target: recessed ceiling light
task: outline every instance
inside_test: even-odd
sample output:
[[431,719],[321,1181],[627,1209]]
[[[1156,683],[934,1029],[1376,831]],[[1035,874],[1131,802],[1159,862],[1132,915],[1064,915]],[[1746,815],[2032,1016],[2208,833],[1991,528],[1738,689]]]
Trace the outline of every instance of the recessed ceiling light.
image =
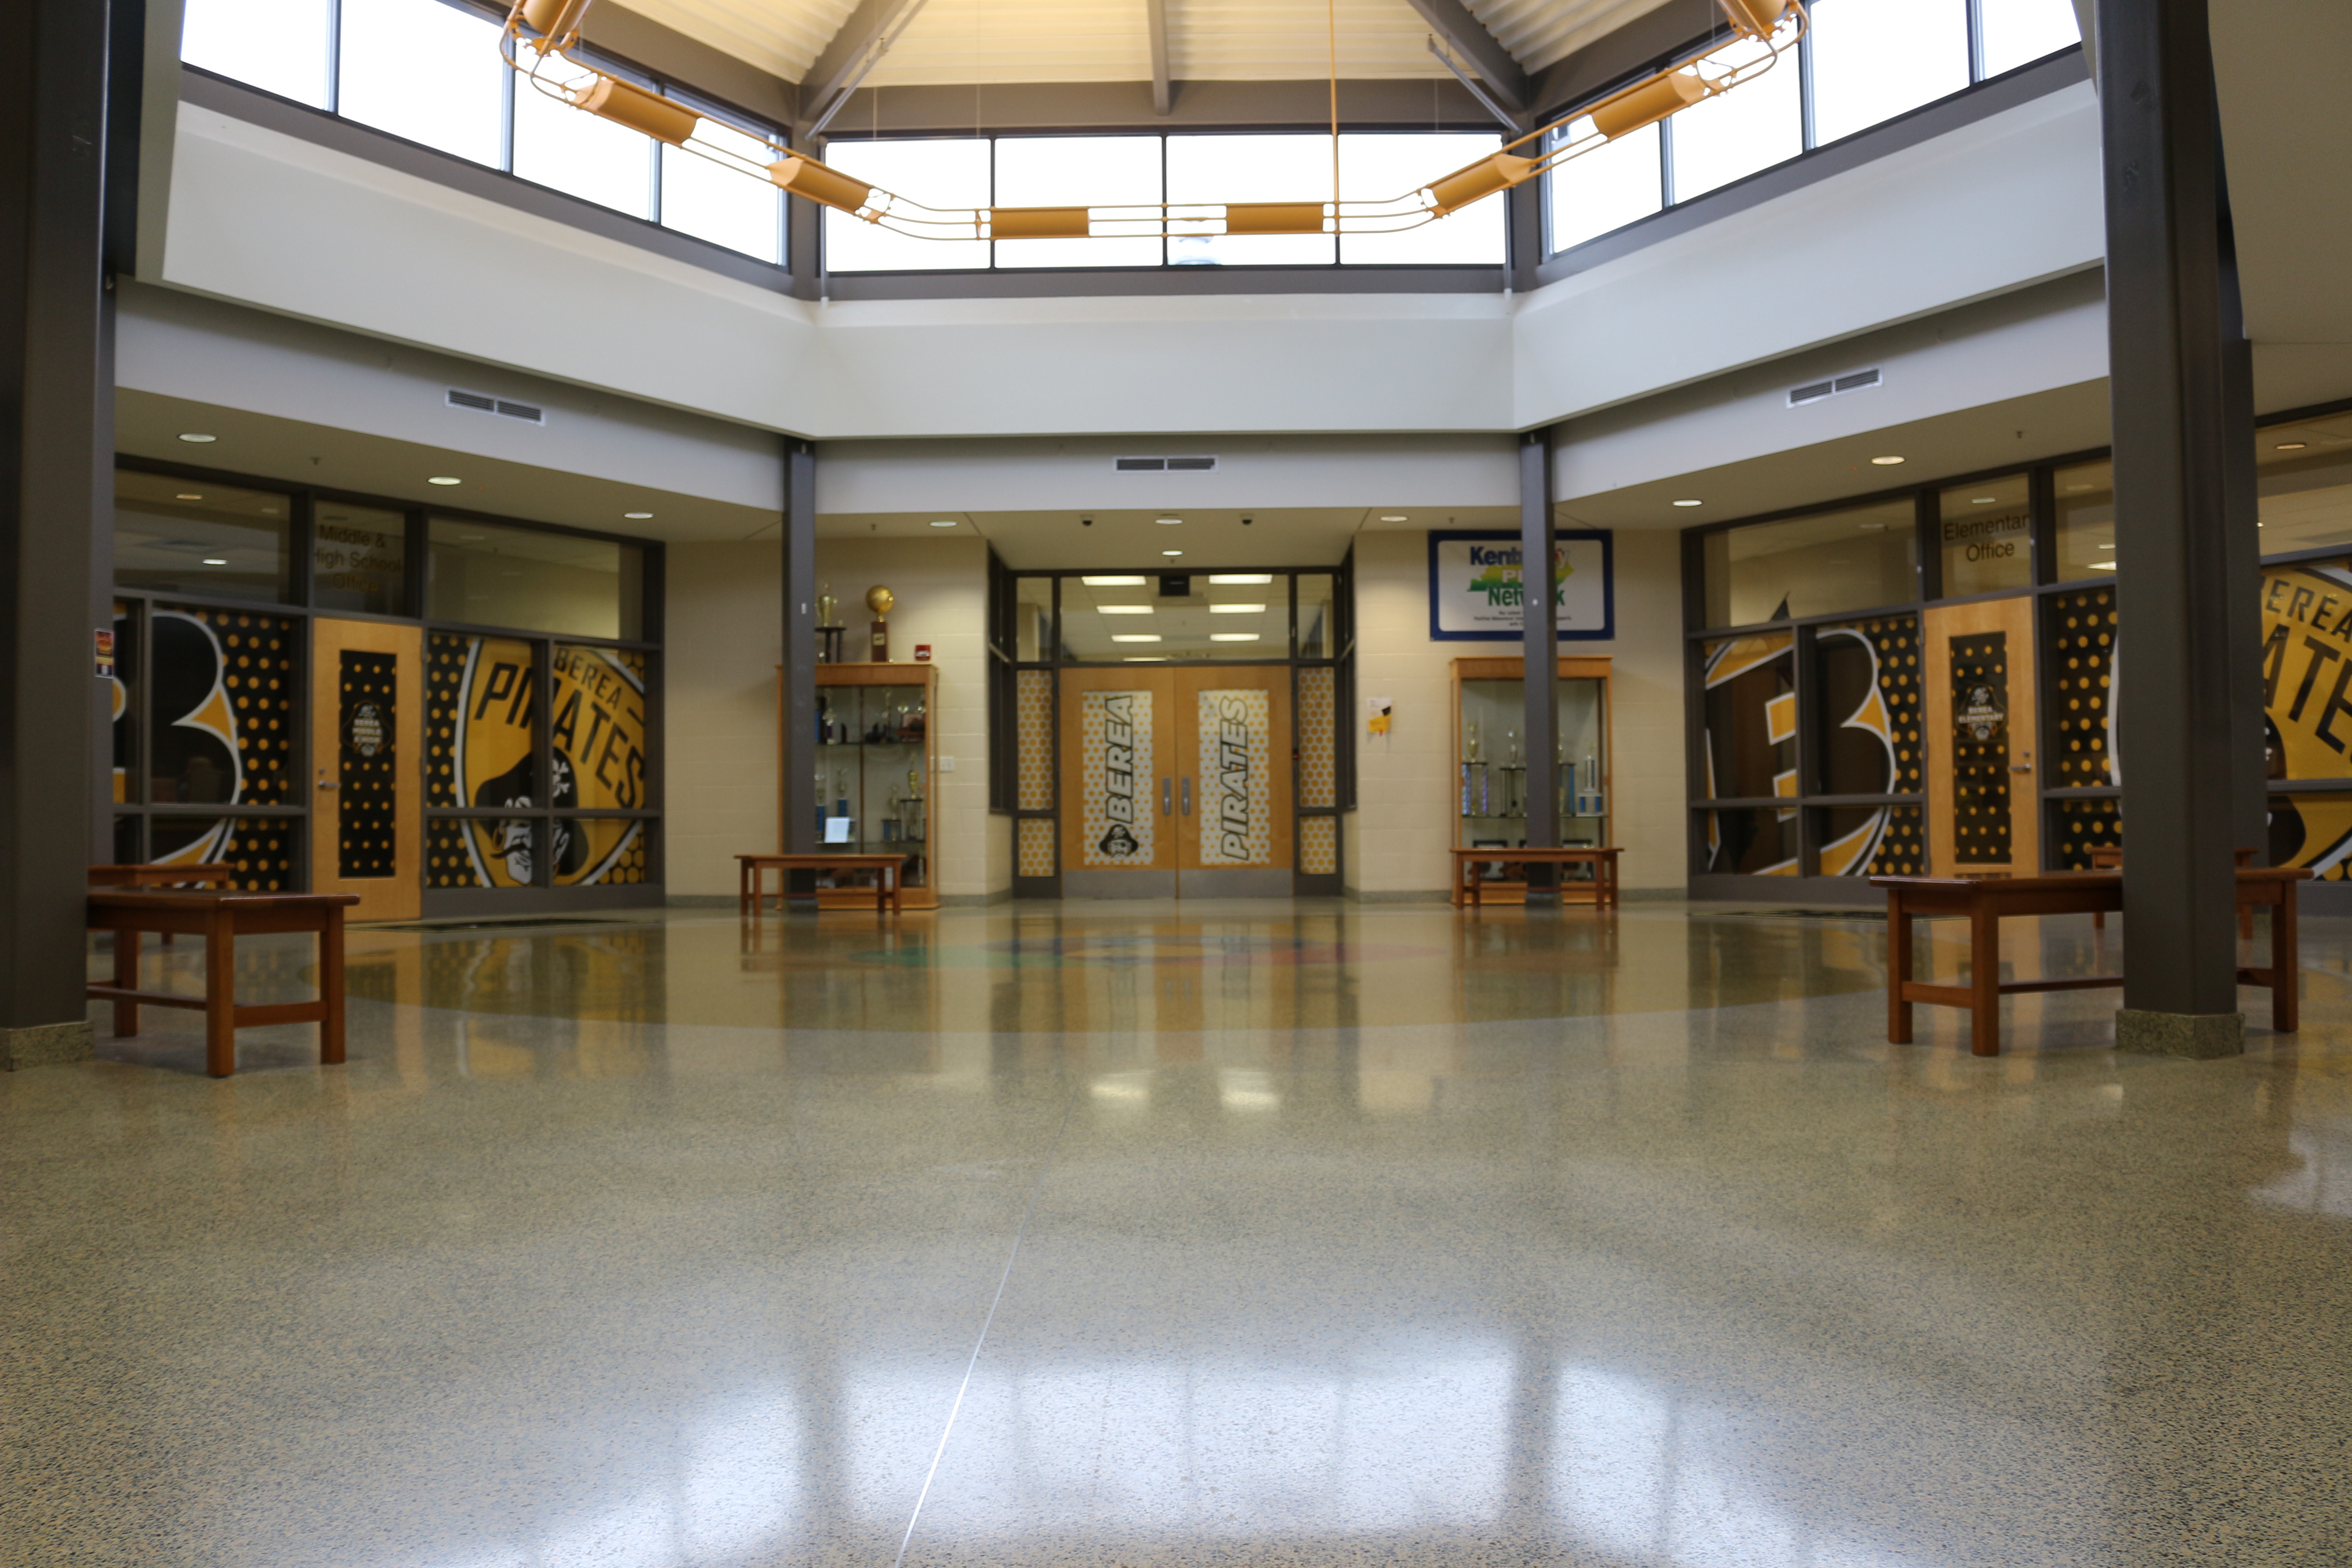
[[2086,483],[2069,485],[2063,488],[2068,493],[2090,490],[2093,487]]
[[656,515],[649,511],[630,511],[624,513],[625,520],[634,521],[644,521],[650,520]]
[[1154,606],[1148,605],[1106,605],[1097,606],[1097,613],[1104,615],[1120,615],[1125,616],[1155,614]]
[[[2099,550],[2109,551],[2113,551],[2116,547],[2112,543],[2105,543],[2098,546]],[[2263,525],[2258,522],[2258,527]]]
[[1212,614],[1250,614],[1264,613],[1267,606],[1263,604],[1237,603],[1219,603],[1209,605]]
[[1859,531],[1885,531],[1887,525],[1885,521],[1864,521],[1857,524]]
[[958,525],[957,520],[933,520],[929,526],[935,528],[952,528]]
[[1255,586],[1270,585],[1273,580],[1272,574],[1226,574],[1210,575],[1208,580],[1211,584],[1234,586],[1240,585]]
[[1409,521],[1408,516],[1402,514],[1381,515],[1380,521],[1385,523],[1398,523]]
[[1247,633],[1222,633],[1211,634],[1210,640],[1213,642],[1245,642],[1261,640],[1261,635],[1254,632]]
[[1160,552],[1165,557],[1180,557],[1184,553],[1181,550],[1174,549],[1167,549]]
[[204,558],[201,563],[211,566],[222,566],[229,564],[226,558]]
[[175,494],[175,499],[184,501],[199,501],[204,499],[200,493],[184,492]]
[[1182,518],[1163,516],[1155,520],[1157,524],[1162,526],[1169,526],[1181,525],[1183,521]]
[[1874,466],[1893,466],[1901,464],[1906,460],[1903,456],[1875,456],[1869,460]]
[[215,435],[194,432],[184,432],[178,435],[178,439],[194,444],[210,444],[218,440]]
[[1123,657],[1123,662],[1168,662],[1168,656],[1142,656],[1131,655]]
[[1110,640],[1116,643],[1130,644],[1159,643],[1165,639],[1159,634],[1114,634]]
[[1971,497],[1971,504],[1993,504],[2000,499],[1994,496]]
[[1693,508],[1700,506],[1704,503],[1698,499],[1679,499],[1672,501],[1672,505],[1678,508]]
[[2105,562],[2089,563],[2090,568],[2095,570],[2114,571],[2117,569],[2116,563]]
[[1137,587],[1146,585],[1149,580],[1143,575],[1093,575],[1081,577],[1082,584],[1090,587]]
[[427,482],[432,485],[447,487],[462,484],[461,479],[455,477],[437,476],[428,478]]
[[2282,451],[2305,450],[2308,444],[2302,441],[2278,442],[2274,449]]

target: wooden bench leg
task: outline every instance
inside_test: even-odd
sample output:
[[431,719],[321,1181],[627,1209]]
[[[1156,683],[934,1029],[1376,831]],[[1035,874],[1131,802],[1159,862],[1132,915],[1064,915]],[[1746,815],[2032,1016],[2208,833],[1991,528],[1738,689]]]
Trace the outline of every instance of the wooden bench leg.
[[739,862],[739,919],[747,918],[752,914],[755,905],[752,889],[752,866],[748,862]]
[[1970,912],[1971,1050],[1977,1056],[1996,1056],[2000,1053],[2000,1019],[1998,918],[1989,908],[1979,907]]
[[2300,981],[2295,887],[2291,881],[2283,887],[2281,902],[2271,909],[2272,969],[2272,1013],[2273,1031],[2291,1034],[2297,1032],[2299,1025],[2299,986]]
[[1909,979],[1912,963],[1912,932],[1908,912],[1905,910],[1899,889],[1888,889],[1888,1042],[1904,1045],[1913,1042],[1913,1005],[1903,998],[1903,988]]
[[340,1065],[346,1061],[345,1006],[344,912],[341,907],[330,907],[325,912],[325,924],[318,935],[320,998],[326,1010],[320,1025],[321,1061],[327,1065]]
[[[119,989],[134,990],[138,988],[139,963],[143,933],[138,931],[118,929],[114,933],[113,984]],[[139,1034],[139,1006],[138,1003],[117,1000],[112,1008],[113,1030],[117,1037],[132,1037]]]
[[233,916],[225,910],[211,916],[205,936],[205,1009],[206,1072],[215,1079],[231,1076],[235,1070],[234,982],[235,948]]

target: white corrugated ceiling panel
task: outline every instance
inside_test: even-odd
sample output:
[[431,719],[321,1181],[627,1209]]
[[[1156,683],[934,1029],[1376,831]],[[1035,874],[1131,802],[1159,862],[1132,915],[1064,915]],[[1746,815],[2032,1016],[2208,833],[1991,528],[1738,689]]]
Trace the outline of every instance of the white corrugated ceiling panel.
[[786,80],[798,81],[855,9],[857,0],[601,0],[601,5],[629,10]]
[[877,87],[940,84],[1149,80],[1152,73],[1144,0],[929,0],[866,80]]
[[1464,0],[1469,9],[1530,73],[1541,70],[1608,33],[1665,4],[1667,0]]

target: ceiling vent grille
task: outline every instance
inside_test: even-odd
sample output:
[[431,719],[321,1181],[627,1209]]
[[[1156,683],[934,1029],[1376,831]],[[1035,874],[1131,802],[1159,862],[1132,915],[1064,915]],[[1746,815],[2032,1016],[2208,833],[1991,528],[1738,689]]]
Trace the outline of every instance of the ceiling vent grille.
[[545,422],[544,411],[541,407],[452,387],[446,391],[446,405],[520,420],[542,426]]
[[1213,471],[1217,467],[1218,458],[1213,457],[1120,457],[1114,459],[1115,470],[1118,472],[1200,472]]
[[1881,368],[1873,367],[1839,375],[1792,388],[1787,394],[1787,405],[1792,409],[1850,393],[1873,389],[1882,384],[1883,377]]

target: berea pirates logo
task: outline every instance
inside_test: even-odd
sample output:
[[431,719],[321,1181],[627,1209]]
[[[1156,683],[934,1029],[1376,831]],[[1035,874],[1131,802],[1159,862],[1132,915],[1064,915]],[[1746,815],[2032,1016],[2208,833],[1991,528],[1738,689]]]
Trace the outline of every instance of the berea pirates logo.
[[1991,686],[1981,683],[1971,683],[1962,689],[1956,717],[1957,727],[1979,744],[1988,742],[2000,732],[2005,723],[2006,713]]
[[[2285,780],[2344,776],[2352,746],[2352,572],[2336,563],[2269,568],[2263,574],[2263,674],[2267,776]],[[2324,879],[2343,879],[2352,851],[2352,802],[2332,793],[2273,795],[2269,814],[2269,859],[2273,866],[2308,868]]]
[[[537,775],[533,732],[537,719],[530,646],[520,639],[485,638],[473,640],[459,680],[455,767],[464,803],[478,807],[569,810],[632,809],[644,804],[645,731],[643,677],[616,651],[560,645],[553,650],[550,776],[543,793]],[[543,851],[550,858],[554,885],[584,885],[603,880],[635,843],[643,825],[634,820],[558,818],[551,825]],[[532,822],[476,819],[466,824],[466,845],[478,886],[530,886],[538,870]]]

